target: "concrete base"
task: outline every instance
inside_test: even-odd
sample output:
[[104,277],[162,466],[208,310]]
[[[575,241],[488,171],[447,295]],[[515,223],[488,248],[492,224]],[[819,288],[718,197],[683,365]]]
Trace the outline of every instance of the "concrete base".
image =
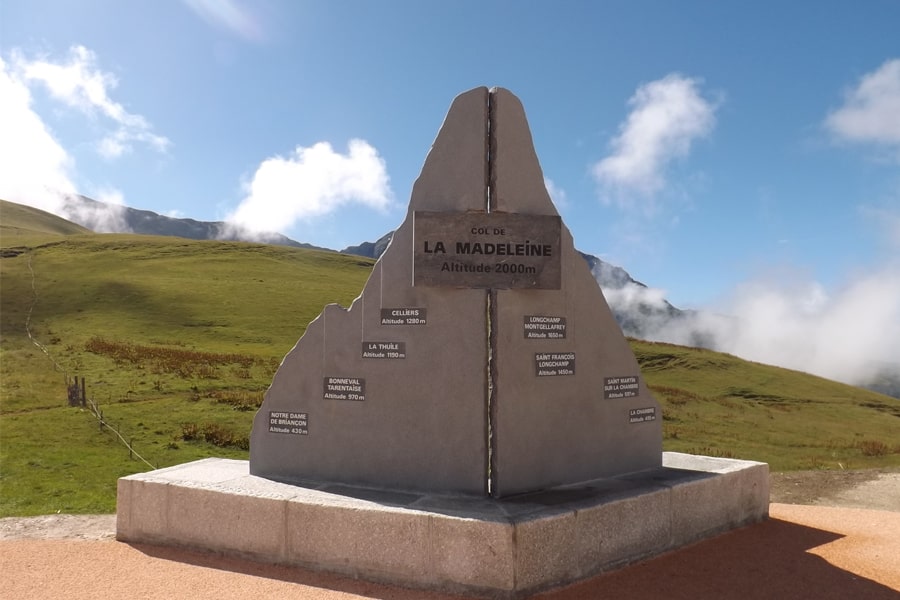
[[121,541],[181,546],[246,557],[257,561],[301,566],[397,585],[515,599],[529,593],[586,578],[768,517],[769,498],[768,465],[761,463],[666,452],[662,468],[499,500],[386,491],[330,484],[313,489],[274,482],[250,475],[247,461],[208,459],[122,478],[118,482],[117,538]]

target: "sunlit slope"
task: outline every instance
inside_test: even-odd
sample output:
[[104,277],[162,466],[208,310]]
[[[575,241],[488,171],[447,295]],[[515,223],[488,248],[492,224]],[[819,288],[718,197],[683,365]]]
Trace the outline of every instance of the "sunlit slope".
[[857,468],[900,463],[900,400],[870,391],[799,372],[743,360],[736,357],[707,350],[633,340],[632,344],[646,380],[663,406],[664,445],[666,449],[766,461],[776,470],[820,468]]
[[[150,469],[82,409],[66,407],[65,375],[87,378],[88,397],[100,403],[106,419],[115,423],[143,458],[159,468],[208,456],[246,458],[251,419],[280,361],[323,307],[332,301],[347,306],[360,292],[374,262],[359,257],[278,246],[128,235],[46,234],[38,242],[19,247],[20,254],[0,258],[0,515],[114,511],[116,477]],[[710,351],[632,341],[645,377],[663,405],[664,448],[766,461],[776,470],[817,467],[838,469],[900,464],[900,400],[796,372],[752,363]]]
[[21,242],[23,237],[30,237],[36,234],[65,235],[91,233],[88,229],[57,216],[38,209],[0,199],[0,246],[5,247],[14,246]]
[[[100,403],[106,418],[120,426],[142,456],[158,467],[212,455],[244,457],[253,413],[280,360],[327,303],[349,304],[362,288],[373,261],[334,253],[257,244],[184,240],[168,237],[84,234],[58,237],[0,261],[0,514],[39,514],[43,512],[93,512],[114,510],[115,478],[149,468],[94,422],[86,411],[66,406],[65,377],[86,377],[88,397]],[[185,439],[185,431],[195,431],[194,441]]]

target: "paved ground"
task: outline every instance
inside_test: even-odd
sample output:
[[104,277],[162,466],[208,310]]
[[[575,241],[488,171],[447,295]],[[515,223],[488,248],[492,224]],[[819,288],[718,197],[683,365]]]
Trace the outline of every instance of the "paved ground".
[[[772,503],[768,520],[651,560],[538,596],[541,600],[648,599],[763,599],[780,598],[828,600],[855,598],[900,600],[900,471],[852,475],[853,485],[803,483],[803,475],[780,481],[773,474],[773,500],[792,494],[810,496],[809,486],[824,492],[806,504]],[[113,538],[115,520],[113,515],[87,516],[56,515],[26,519],[0,519],[0,573],[2,596],[24,600],[54,598],[78,599],[119,598],[218,600],[233,598],[323,600],[373,599],[384,600],[447,600],[457,597],[378,585],[304,570],[266,565],[190,551],[116,542]]]

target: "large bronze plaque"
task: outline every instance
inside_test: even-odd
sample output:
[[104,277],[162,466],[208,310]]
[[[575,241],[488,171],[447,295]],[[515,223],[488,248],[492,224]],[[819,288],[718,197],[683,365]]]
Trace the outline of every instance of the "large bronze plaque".
[[513,289],[518,288],[545,289],[560,289],[561,268],[560,245],[561,219],[557,216],[533,215],[502,213],[448,213],[416,211],[414,215],[413,284],[418,286]]

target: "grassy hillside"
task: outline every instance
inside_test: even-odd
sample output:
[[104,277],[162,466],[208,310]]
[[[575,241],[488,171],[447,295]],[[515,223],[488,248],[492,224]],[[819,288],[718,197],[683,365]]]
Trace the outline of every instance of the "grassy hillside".
[[[326,302],[348,305],[361,289],[374,263],[368,259],[286,247],[137,236],[84,234],[45,241],[24,253],[0,259],[0,515],[114,511],[116,477],[150,468],[130,455],[126,448],[83,409],[67,407],[66,378],[86,377],[88,398],[98,401],[105,415],[152,465],[161,467],[207,456],[247,457],[247,441],[254,411],[278,364]],[[28,331],[44,349],[31,342]]]
[[[209,456],[247,457],[247,442],[253,414],[281,359],[327,302],[348,305],[362,288],[373,262],[356,257],[286,247],[137,236],[53,233],[42,219],[14,239],[6,235],[7,205],[3,206],[4,231],[0,247],[21,246],[22,253],[4,253],[0,263],[0,516],[69,512],[112,512],[115,507],[115,484],[117,477],[150,469],[83,408],[66,406],[66,379],[86,377],[88,397],[99,403],[104,415],[151,465],[161,467]],[[857,468],[900,464],[900,400],[786,370],[755,364],[708,351],[632,341],[646,379],[663,404],[665,448],[768,461],[775,470],[806,468]]]
[[37,236],[46,235],[68,235],[86,233],[91,233],[88,229],[57,216],[35,208],[6,201],[0,199],[0,240],[4,248],[12,247],[23,241],[30,241]]
[[640,364],[645,379],[663,406],[664,447],[669,450],[765,461],[775,470],[818,469],[853,469],[900,464],[900,400],[873,392],[795,371],[746,361],[733,356],[700,349],[632,340],[631,344]]

